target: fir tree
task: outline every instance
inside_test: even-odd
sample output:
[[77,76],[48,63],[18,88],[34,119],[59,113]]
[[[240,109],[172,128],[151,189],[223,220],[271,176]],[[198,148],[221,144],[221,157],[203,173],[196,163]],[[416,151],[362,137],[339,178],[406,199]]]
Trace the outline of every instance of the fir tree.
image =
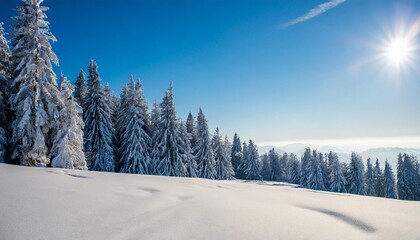
[[61,168],[77,169],[82,170],[87,170],[87,166],[83,150],[83,130],[84,124],[81,116],[82,114],[82,108],[77,103],[72,95],[73,91],[73,87],[65,76],[61,76],[60,89],[64,103],[64,107],[60,110],[57,125],[57,132],[52,150],[53,156],[51,164],[52,167]]
[[216,128],[216,131],[212,138],[211,142],[212,150],[214,154],[214,157],[216,165],[216,178],[219,179],[224,180],[228,180],[233,179],[234,174],[229,153],[227,151],[226,143],[222,141],[218,128]]
[[[273,176],[275,177],[276,181],[282,181],[286,182],[288,181],[287,176],[287,168],[289,157],[290,156],[286,153],[282,153],[284,154],[279,158],[278,159],[278,163],[276,167],[276,161],[273,161],[274,166],[275,166],[273,169]],[[272,149],[273,151],[275,150],[273,149]],[[276,172],[277,170],[277,174]]]
[[159,104],[155,101],[154,100],[153,107],[151,114],[151,126],[150,126],[152,134],[150,135],[153,137],[157,131],[158,127],[159,120],[160,116],[161,113]]
[[245,155],[244,160],[239,167],[244,174],[246,180],[259,180],[261,179],[261,175],[259,174],[260,170],[260,164],[258,152],[257,147],[252,140],[249,140],[249,143],[245,152],[246,156]]
[[9,127],[9,119],[10,121],[9,115],[10,111],[7,99],[8,99],[9,95],[10,70],[10,52],[8,42],[5,37],[5,34],[3,30],[3,23],[0,23],[0,163],[5,162],[6,150],[8,146],[7,128]]
[[[286,179],[282,179],[282,172],[280,171],[285,170],[283,167],[285,165],[284,161],[282,161],[282,165],[280,165],[280,162],[281,160],[278,155],[275,151],[273,147],[270,151],[269,149],[268,158],[268,160],[271,172],[270,173],[270,179],[274,181],[283,181]],[[286,156],[284,154],[282,160],[284,160],[284,157],[288,158],[287,157],[287,153]]]
[[306,186],[307,180],[308,175],[309,177],[308,167],[307,167],[311,159],[311,150],[310,148],[306,148],[304,151],[304,153],[301,159],[301,169],[300,174],[301,176],[300,183],[305,187],[309,187],[307,186]]
[[119,136],[120,142],[119,146],[120,160],[120,172],[129,173],[145,174],[149,173],[150,157],[150,150],[149,148],[151,139],[144,129],[144,113],[141,106],[142,93],[141,88],[134,88],[129,90],[131,91],[127,100],[130,104],[126,112],[122,112],[120,117],[120,127],[121,135]]
[[153,139],[153,145],[154,143],[152,154],[155,168],[154,169],[155,174],[166,176],[175,176],[184,177],[188,176],[188,171],[185,165],[185,159],[184,157],[186,153],[184,144],[176,117],[176,114],[173,96],[172,84],[171,82],[169,89],[166,91],[161,104],[161,113],[156,133]]
[[368,157],[367,162],[367,168],[365,176],[366,186],[366,195],[370,196],[374,196],[375,194],[375,188],[374,179],[373,170],[370,157],[369,159]]
[[316,150],[313,150],[312,156],[306,166],[307,170],[306,171],[308,175],[306,178],[306,182],[304,186],[311,189],[320,190],[326,190],[322,170],[321,162]]
[[271,175],[271,168],[270,163],[268,159],[268,154],[266,153],[261,156],[261,172],[260,174],[263,180],[267,181],[271,181],[272,180]]
[[349,187],[348,192],[354,194],[365,195],[366,193],[365,187],[364,170],[364,166],[361,157],[357,154],[353,152],[351,155],[351,158],[349,166],[349,173],[347,181],[348,181],[349,185]]
[[146,133],[150,136],[152,136],[153,132],[152,134],[151,119],[148,110],[148,105],[145,97],[143,93],[143,86],[140,80],[138,79],[136,82],[135,87],[139,92],[140,90],[140,98],[139,102],[141,111],[144,116],[144,123],[143,128]]
[[384,197],[389,198],[396,198],[395,183],[395,178],[391,167],[386,160],[385,164],[384,177],[384,189],[385,187],[384,193]]
[[236,178],[241,179],[243,178],[243,173],[242,175],[239,171],[239,166],[242,161],[242,157],[243,157],[241,141],[236,132],[234,135],[231,151],[231,158],[232,164]]
[[379,161],[380,160],[376,159],[375,166],[373,170],[373,171],[374,186],[375,196],[379,197],[383,197],[384,195],[383,180],[383,176],[382,171],[380,167]]
[[341,192],[345,193],[346,192],[345,183],[346,185],[346,180],[343,174],[342,167],[339,161],[338,157],[336,153],[330,152],[328,156],[329,166],[330,172],[328,177],[329,181],[329,186],[328,190],[334,192]]
[[399,156],[397,169],[398,191],[398,195],[400,199],[407,200],[420,200],[420,178],[418,172],[418,164],[414,156],[411,156],[407,154],[402,154],[404,155]]
[[185,149],[184,159],[184,163],[187,169],[188,175],[188,177],[197,177],[197,164],[194,158],[194,157],[190,142],[190,134],[188,133],[186,125],[181,122],[180,126],[180,130],[182,141],[183,139],[183,149]]
[[197,168],[197,173],[198,177],[205,178],[214,179],[218,176],[215,167],[215,162],[213,152],[210,145],[210,135],[208,129],[207,121],[200,107],[197,119],[197,144],[194,150],[194,154],[197,164],[198,170]]
[[56,41],[55,37],[49,32],[49,24],[44,13],[48,8],[40,6],[42,0],[23,0],[22,5],[17,8],[18,16],[14,17],[15,22],[13,26],[14,33],[13,37],[12,66],[14,70],[12,75],[10,103],[15,114],[12,126],[13,131],[12,135],[13,149],[12,159],[19,160],[22,165],[33,166],[46,166],[50,164],[50,152],[55,133],[56,133],[55,124],[59,115],[59,110],[63,105],[56,82],[56,76],[52,68],[52,63],[58,65],[58,59],[51,48],[50,42]]
[[300,175],[300,163],[296,156],[292,153],[291,155],[290,153],[289,170],[290,182],[294,184],[299,184],[301,176]]
[[84,149],[89,169],[96,171],[103,171],[114,172],[116,165],[114,158],[114,146],[113,142],[114,140],[112,123],[111,118],[111,111],[107,103],[107,99],[104,91],[102,88],[100,81],[100,76],[98,71],[96,62],[91,59],[89,67],[89,72],[87,90],[85,101],[85,105],[84,120],[85,124],[84,131]]
[[195,126],[195,121],[193,116],[190,111],[189,113],[186,121],[186,125],[187,131],[190,137],[189,136],[191,147],[194,149],[196,145],[197,141],[197,138]]
[[86,93],[86,79],[84,71],[81,68],[78,76],[75,82],[74,91],[74,96],[78,104],[83,108],[84,106],[84,101]]

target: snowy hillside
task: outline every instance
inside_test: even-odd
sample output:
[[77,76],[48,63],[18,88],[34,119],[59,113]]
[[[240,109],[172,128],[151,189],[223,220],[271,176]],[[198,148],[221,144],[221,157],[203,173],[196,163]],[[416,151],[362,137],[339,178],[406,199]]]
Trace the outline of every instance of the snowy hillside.
[[201,179],[107,173],[45,168],[30,168],[19,166],[0,164],[0,238],[9,240],[18,239],[419,239],[420,202],[405,201],[344,194],[337,194],[296,188],[292,185],[243,183],[238,181],[216,181]]

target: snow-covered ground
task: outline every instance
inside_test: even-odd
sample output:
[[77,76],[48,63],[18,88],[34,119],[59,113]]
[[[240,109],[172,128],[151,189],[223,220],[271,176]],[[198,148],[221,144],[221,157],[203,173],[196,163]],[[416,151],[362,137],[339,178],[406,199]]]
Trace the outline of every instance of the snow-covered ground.
[[31,168],[0,164],[0,240],[25,239],[226,239],[416,239],[420,239],[420,202],[414,202],[307,190],[284,184],[253,184],[236,181],[215,181],[196,179],[94,172],[45,168]]

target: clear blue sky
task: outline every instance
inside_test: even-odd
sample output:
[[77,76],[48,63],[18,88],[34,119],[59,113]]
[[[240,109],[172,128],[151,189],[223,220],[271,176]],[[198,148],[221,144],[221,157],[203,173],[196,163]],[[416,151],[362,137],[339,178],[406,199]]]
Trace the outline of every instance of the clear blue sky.
[[[47,13],[51,24],[51,30],[59,41],[52,46],[61,61],[56,73],[61,70],[74,81],[80,68],[86,68],[91,57],[97,61],[102,78],[118,95],[122,85],[132,73],[143,81],[145,95],[150,105],[154,99],[160,100],[170,81],[174,82],[175,102],[179,117],[185,118],[190,110],[195,114],[201,106],[209,121],[211,132],[217,126],[230,137],[237,131],[243,139],[253,138],[257,143],[306,139],[414,136],[420,135],[420,80],[419,61],[411,65],[411,69],[400,72],[378,60],[372,60],[378,53],[383,40],[399,26],[412,26],[420,15],[420,1],[368,0],[348,0],[318,16],[292,26],[282,27],[286,23],[301,16],[327,0],[298,1],[292,0],[268,0],[192,1],[89,0],[47,0],[42,4],[51,8]],[[17,0],[0,0],[0,19],[8,28],[15,13],[12,8],[21,2]]]

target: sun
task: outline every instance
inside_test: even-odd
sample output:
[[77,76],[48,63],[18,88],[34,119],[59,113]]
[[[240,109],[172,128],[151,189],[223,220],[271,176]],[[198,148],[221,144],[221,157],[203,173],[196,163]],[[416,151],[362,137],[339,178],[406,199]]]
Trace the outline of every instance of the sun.
[[387,47],[386,48],[386,56],[387,58],[390,62],[391,63],[396,66],[400,66],[409,61],[412,47],[410,43],[410,42],[405,39],[401,38],[397,38],[389,42]]

